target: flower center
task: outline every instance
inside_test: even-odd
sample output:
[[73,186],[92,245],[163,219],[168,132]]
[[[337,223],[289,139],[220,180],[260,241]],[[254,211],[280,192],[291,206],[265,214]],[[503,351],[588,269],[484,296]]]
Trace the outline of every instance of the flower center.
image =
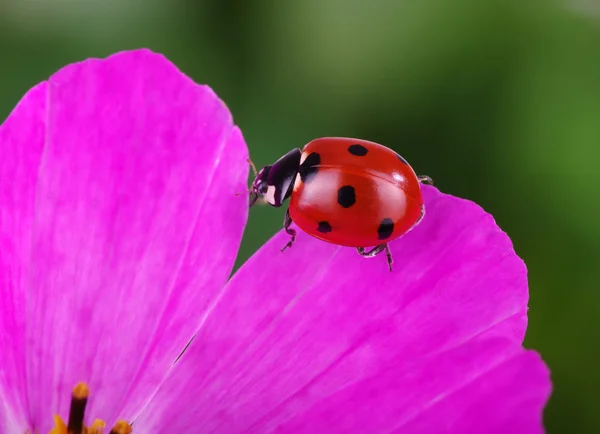
[[[89,397],[89,389],[86,383],[79,383],[73,388],[72,397],[68,421],[67,425],[59,415],[54,416],[55,427],[50,432],[50,434],[104,434],[105,422],[97,418],[90,427],[84,425],[85,408]],[[110,434],[131,434],[132,430],[131,426],[123,420],[118,420],[110,432]]]

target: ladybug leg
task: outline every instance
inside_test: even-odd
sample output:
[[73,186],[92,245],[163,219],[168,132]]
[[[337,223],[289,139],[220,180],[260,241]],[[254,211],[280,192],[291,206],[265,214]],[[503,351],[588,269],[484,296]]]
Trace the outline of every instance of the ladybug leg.
[[421,208],[421,212],[419,217],[416,222],[415,222],[411,228],[411,229],[418,225],[422,220],[425,216],[425,208],[422,204]]
[[388,262],[388,266],[390,273],[392,270],[392,268],[393,260],[391,252],[387,243],[385,245],[387,264]]
[[429,185],[433,185],[434,182],[433,181],[429,176],[423,175],[425,176],[418,176],[418,180],[420,183],[424,183]]
[[385,250],[387,259],[388,265],[389,270],[392,271],[393,258],[391,252],[387,243],[381,244],[368,251],[366,251],[364,247],[358,247],[357,250],[360,255],[367,258],[371,258],[377,255]]
[[290,227],[292,223],[292,220],[289,213],[289,208],[288,208],[285,213],[284,222],[283,226],[286,232],[291,238],[289,242],[281,249],[281,252],[284,252],[287,248],[291,247],[293,243],[295,240],[296,235],[296,231]]

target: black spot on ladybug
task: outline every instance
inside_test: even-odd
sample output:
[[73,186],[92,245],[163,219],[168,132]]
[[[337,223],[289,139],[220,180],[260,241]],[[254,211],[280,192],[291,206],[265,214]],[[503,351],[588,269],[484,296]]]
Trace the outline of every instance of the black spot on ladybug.
[[347,208],[351,207],[356,202],[356,198],[355,191],[354,187],[348,185],[341,187],[338,191],[338,202],[342,207]]
[[320,154],[314,152],[309,154],[299,168],[299,172],[301,179],[302,183],[306,183],[314,178],[318,171],[318,166],[321,162]]
[[378,239],[380,240],[384,240],[388,238],[392,235],[394,229],[394,225],[393,221],[389,218],[384,218],[381,222],[378,229]]
[[332,231],[332,228],[330,224],[326,221],[322,221],[318,223],[317,231],[323,233],[328,233]]
[[408,163],[402,156],[397,153],[396,154],[399,160],[403,163],[408,165]]
[[365,147],[359,144],[353,144],[348,147],[348,151],[353,155],[358,156],[364,156],[368,153],[368,149]]

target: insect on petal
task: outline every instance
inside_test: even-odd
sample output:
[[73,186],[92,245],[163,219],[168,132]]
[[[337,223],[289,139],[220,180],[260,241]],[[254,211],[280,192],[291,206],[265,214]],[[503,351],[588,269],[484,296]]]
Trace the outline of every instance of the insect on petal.
[[[384,256],[365,260],[354,249],[325,244],[300,232],[293,247],[282,254],[279,249],[290,239],[283,231],[276,235],[245,264],[227,285],[226,291],[189,348],[135,424],[144,431],[185,430],[197,425],[208,432],[345,432],[368,433],[412,432],[449,432],[503,432],[499,427],[517,428],[519,420],[541,432],[541,410],[551,391],[547,368],[535,353],[527,353],[520,347],[526,330],[528,293],[526,266],[514,251],[509,238],[481,208],[472,202],[443,194],[433,187],[423,186],[427,215],[417,228],[390,244],[395,261],[394,272],[388,272]],[[475,421],[479,409],[484,417]]]

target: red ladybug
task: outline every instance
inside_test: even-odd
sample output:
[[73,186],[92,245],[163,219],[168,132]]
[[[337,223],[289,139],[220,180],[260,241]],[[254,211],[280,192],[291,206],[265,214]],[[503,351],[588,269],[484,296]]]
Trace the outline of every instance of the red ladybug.
[[[387,243],[408,232],[423,218],[425,210],[420,187],[420,182],[433,183],[428,176],[417,176],[409,164],[395,151],[376,143],[360,139],[332,137],[316,139],[310,142],[301,150],[297,148],[290,151],[273,164],[263,167],[256,175],[250,191],[250,207],[260,200],[278,208],[290,197],[290,205],[285,215],[283,227],[291,238],[281,251],[292,246],[297,232],[291,226],[292,221],[305,232],[314,237],[333,244],[357,248],[358,253],[364,257],[373,257],[385,250],[390,271],[393,260]],[[371,245],[374,249],[366,250]]]

